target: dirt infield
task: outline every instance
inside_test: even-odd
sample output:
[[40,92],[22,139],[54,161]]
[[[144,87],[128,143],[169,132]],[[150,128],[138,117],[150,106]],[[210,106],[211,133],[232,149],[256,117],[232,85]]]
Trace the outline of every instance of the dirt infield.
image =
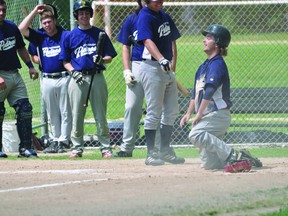
[[200,168],[200,159],[187,159],[184,165],[167,165],[156,167],[145,166],[143,159],[83,160],[0,160],[0,198],[1,216],[19,215],[23,216],[70,215],[115,215],[119,216],[150,215],[179,215],[179,212],[187,212],[180,215],[254,215],[277,210],[284,206],[288,207],[288,158],[268,159],[261,159],[264,166],[258,169],[254,168],[250,173],[227,174],[222,171],[206,171]]

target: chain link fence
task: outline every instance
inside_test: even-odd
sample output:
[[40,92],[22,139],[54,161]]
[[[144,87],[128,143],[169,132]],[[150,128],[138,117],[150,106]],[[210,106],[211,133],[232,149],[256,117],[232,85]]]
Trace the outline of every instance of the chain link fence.
[[[287,62],[288,50],[288,39],[287,35],[288,27],[288,1],[277,1],[170,1],[164,1],[164,10],[172,16],[182,36],[177,42],[178,48],[178,57],[176,75],[178,81],[188,89],[193,88],[194,77],[198,67],[206,58],[203,48],[203,37],[200,32],[213,23],[221,23],[231,30],[232,40],[228,50],[228,55],[225,59],[230,73],[232,93],[232,124],[224,140],[231,144],[239,144],[243,143],[252,145],[283,144],[288,142],[287,128],[288,98],[288,66]],[[136,2],[123,1],[119,2],[104,0],[92,2],[95,19],[91,20],[93,24],[104,29],[112,40],[119,55],[107,67],[105,74],[109,89],[108,120],[113,144],[121,144],[125,98],[125,83],[123,77],[123,72],[121,52],[121,45],[116,41],[117,35],[125,19],[136,7]],[[41,117],[39,81],[30,81],[25,65],[21,71],[28,87],[30,100],[34,108],[33,126],[41,123]],[[173,136],[173,145],[191,145],[187,137],[191,128],[190,124],[181,129],[178,122],[188,107],[189,99],[179,93],[180,114],[176,121]],[[8,9],[7,18],[19,24],[23,18],[21,10],[25,5],[30,12],[40,1],[30,0],[7,0]],[[41,2],[53,4],[58,10],[59,17],[58,24],[69,30],[74,21],[70,19],[71,1],[66,0],[56,1],[46,1]],[[85,136],[87,146],[97,145],[97,137],[94,136],[96,128],[90,106],[86,114]],[[140,123],[137,145],[145,145],[143,127]],[[14,118],[14,110],[7,110],[6,119]],[[39,20],[35,19],[33,23],[33,28],[39,28]]]

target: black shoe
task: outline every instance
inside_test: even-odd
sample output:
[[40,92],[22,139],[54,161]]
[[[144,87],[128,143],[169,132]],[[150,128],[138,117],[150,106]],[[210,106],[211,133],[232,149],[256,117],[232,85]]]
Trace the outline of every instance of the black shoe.
[[234,149],[232,149],[230,154],[226,160],[226,163],[232,163],[236,161],[239,161],[240,159],[240,157],[239,152]]
[[7,158],[8,157],[7,154],[4,153],[0,151],[0,158]]
[[113,156],[114,157],[132,157],[132,152],[118,151],[120,152],[116,152]]
[[253,164],[253,166],[258,167],[262,167],[262,162],[257,158],[251,155],[251,154],[248,150],[244,149],[240,149],[239,154],[240,159],[244,160],[248,160],[252,162]]
[[29,149],[21,148],[19,152],[18,158],[39,158],[37,155],[36,151],[32,149]]
[[66,153],[67,151],[66,147],[69,146],[62,142],[59,142],[58,148],[57,152],[60,153]]
[[148,153],[146,158],[145,163],[146,165],[157,166],[164,165],[165,163],[164,161],[160,159],[158,153],[156,151],[152,151]]
[[180,157],[177,157],[173,148],[171,147],[170,146],[169,150],[168,150],[164,152],[160,152],[160,159],[166,162],[174,164],[181,164],[185,163],[185,159]]
[[58,142],[56,141],[52,141],[54,142],[51,142],[49,146],[43,150],[43,153],[58,153]]

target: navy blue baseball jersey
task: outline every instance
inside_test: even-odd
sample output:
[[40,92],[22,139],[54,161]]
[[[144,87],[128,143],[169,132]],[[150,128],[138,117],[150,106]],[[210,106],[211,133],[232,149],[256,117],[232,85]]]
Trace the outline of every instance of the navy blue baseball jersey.
[[13,70],[21,68],[21,64],[18,57],[17,53],[17,49],[25,47],[25,44],[22,36],[16,24],[8,20],[3,20],[3,25],[0,29],[0,70]]
[[143,44],[137,44],[139,45],[132,44],[132,42],[128,39],[131,34],[134,38],[135,42],[137,41],[137,37],[138,33],[136,23],[137,25],[138,18],[139,16],[135,12],[128,16],[123,25],[120,31],[118,36],[117,41],[120,42],[125,45],[129,45],[129,46],[133,45],[132,48],[131,57],[131,61],[141,61],[142,59],[142,55],[144,47]]
[[[147,7],[144,7],[139,13],[138,23],[137,21],[138,36],[137,41],[140,43],[147,39],[151,39],[157,46],[161,54],[167,59],[171,61],[173,56],[172,51],[172,45],[171,41],[177,40],[180,36],[180,34],[174,22],[169,15],[162,10],[161,10],[157,14]],[[147,59],[154,60],[148,50],[144,48],[142,56],[143,59]]]
[[[63,49],[60,54],[60,59],[71,63],[75,70],[79,71],[86,70],[92,70],[94,67],[93,57],[96,53],[96,49],[98,38],[99,33],[104,31],[94,26],[89,29],[85,30],[78,28],[73,29],[68,35],[65,40],[63,44]],[[108,56],[115,57],[117,54],[110,40],[106,34],[105,37],[106,37],[103,50],[102,57]],[[97,66],[96,70],[101,70],[105,69],[104,64],[101,68]]]
[[205,88],[207,84],[212,85],[214,89],[216,89],[215,93],[214,93],[210,102],[203,114],[207,114],[214,111],[221,109],[229,108],[233,105],[230,99],[230,80],[228,72],[227,66],[222,56],[218,54],[210,60],[206,60],[203,64],[201,64],[197,71],[195,76],[194,91],[195,95],[191,98],[195,100],[195,109],[197,113],[197,109],[198,110],[202,100],[205,93]]
[[[59,55],[61,51],[61,44],[65,37],[69,32],[64,30],[63,28],[57,26],[57,34],[56,34],[51,37],[49,37],[45,31],[41,30],[41,29],[36,31],[32,29],[29,28],[30,33],[28,38],[27,39],[34,44],[34,46],[38,47],[41,61],[41,66],[42,72],[49,73],[64,71],[66,70],[63,65],[62,61],[59,59]],[[31,46],[29,52],[31,55],[32,48]],[[35,49],[34,52],[35,54]]]

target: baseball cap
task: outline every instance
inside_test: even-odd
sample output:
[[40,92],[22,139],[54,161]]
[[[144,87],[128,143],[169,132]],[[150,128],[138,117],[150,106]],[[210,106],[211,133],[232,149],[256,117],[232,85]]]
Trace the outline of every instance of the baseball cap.
[[50,4],[46,4],[45,9],[46,11],[50,11],[54,16],[56,20],[58,17],[57,11],[55,7],[54,6]]

